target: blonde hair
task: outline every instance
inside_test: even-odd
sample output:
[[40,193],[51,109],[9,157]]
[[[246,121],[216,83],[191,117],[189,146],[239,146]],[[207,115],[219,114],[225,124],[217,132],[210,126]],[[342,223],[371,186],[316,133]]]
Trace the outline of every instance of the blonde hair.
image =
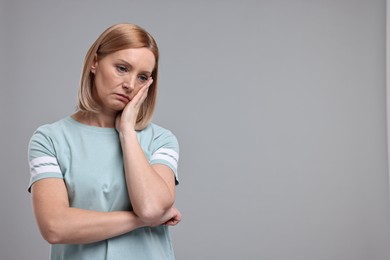
[[92,93],[94,86],[94,75],[91,71],[91,66],[97,56],[98,59],[117,51],[130,48],[147,48],[154,54],[155,60],[155,66],[151,76],[153,78],[153,82],[148,91],[148,94],[139,111],[136,123],[136,129],[141,130],[147,126],[150,122],[155,108],[157,92],[159,49],[154,39],[147,31],[135,24],[123,24],[116,24],[110,27],[103,32],[92,45],[85,56],[81,79],[78,96],[78,101],[77,110],[84,112],[100,113],[100,107],[94,99]]

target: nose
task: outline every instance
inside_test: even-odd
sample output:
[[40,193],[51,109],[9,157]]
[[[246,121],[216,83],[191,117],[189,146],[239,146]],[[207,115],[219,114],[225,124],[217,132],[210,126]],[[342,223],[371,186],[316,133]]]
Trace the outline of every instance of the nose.
[[122,84],[122,85],[125,90],[130,92],[134,90],[136,83],[136,77],[132,76],[129,75],[129,76],[125,78]]

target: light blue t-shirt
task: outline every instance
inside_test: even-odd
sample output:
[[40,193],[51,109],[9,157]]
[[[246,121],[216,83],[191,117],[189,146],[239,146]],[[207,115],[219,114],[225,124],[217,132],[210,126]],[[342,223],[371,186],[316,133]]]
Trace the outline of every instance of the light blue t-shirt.
[[[133,210],[128,196],[124,172],[122,153],[118,133],[114,128],[102,128],[81,124],[69,116],[57,122],[39,127],[31,138],[29,146],[30,177],[29,190],[34,182],[44,178],[63,178],[68,192],[70,206],[78,208],[107,212]],[[174,254],[169,231],[167,226],[139,228],[123,235],[99,242],[87,244],[60,244],[52,245],[51,252],[51,259],[59,260],[63,259],[70,260],[111,260],[134,259],[138,260],[149,259],[153,260],[174,259]],[[171,168],[175,175],[177,184],[177,168],[179,149],[176,137],[168,130],[154,124],[150,125],[137,133],[138,140],[150,164],[164,164]]]

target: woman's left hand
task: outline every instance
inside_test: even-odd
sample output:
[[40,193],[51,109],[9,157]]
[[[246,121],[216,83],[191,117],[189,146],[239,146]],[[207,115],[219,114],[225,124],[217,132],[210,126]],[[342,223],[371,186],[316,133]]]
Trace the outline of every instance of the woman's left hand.
[[125,107],[122,112],[117,114],[115,125],[116,128],[119,133],[126,131],[131,131],[135,130],[136,123],[139,111],[141,106],[145,100],[147,96],[149,87],[153,82],[153,78],[150,78],[147,83],[143,86],[133,98]]
[[170,226],[174,226],[178,224],[181,220],[182,219],[182,215],[180,211],[177,209],[173,207],[174,213],[170,219],[163,224],[163,225]]
[[171,207],[162,217],[159,222],[153,224],[152,226],[164,225],[169,226],[174,226],[178,224],[181,220],[182,219],[182,215],[180,211],[176,208],[175,207]]

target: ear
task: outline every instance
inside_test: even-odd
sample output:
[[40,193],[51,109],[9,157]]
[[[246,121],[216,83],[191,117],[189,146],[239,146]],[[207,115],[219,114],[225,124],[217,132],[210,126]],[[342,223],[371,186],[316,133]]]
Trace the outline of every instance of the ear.
[[98,63],[97,55],[95,53],[94,59],[91,66],[91,70],[90,70],[92,74],[95,74]]

